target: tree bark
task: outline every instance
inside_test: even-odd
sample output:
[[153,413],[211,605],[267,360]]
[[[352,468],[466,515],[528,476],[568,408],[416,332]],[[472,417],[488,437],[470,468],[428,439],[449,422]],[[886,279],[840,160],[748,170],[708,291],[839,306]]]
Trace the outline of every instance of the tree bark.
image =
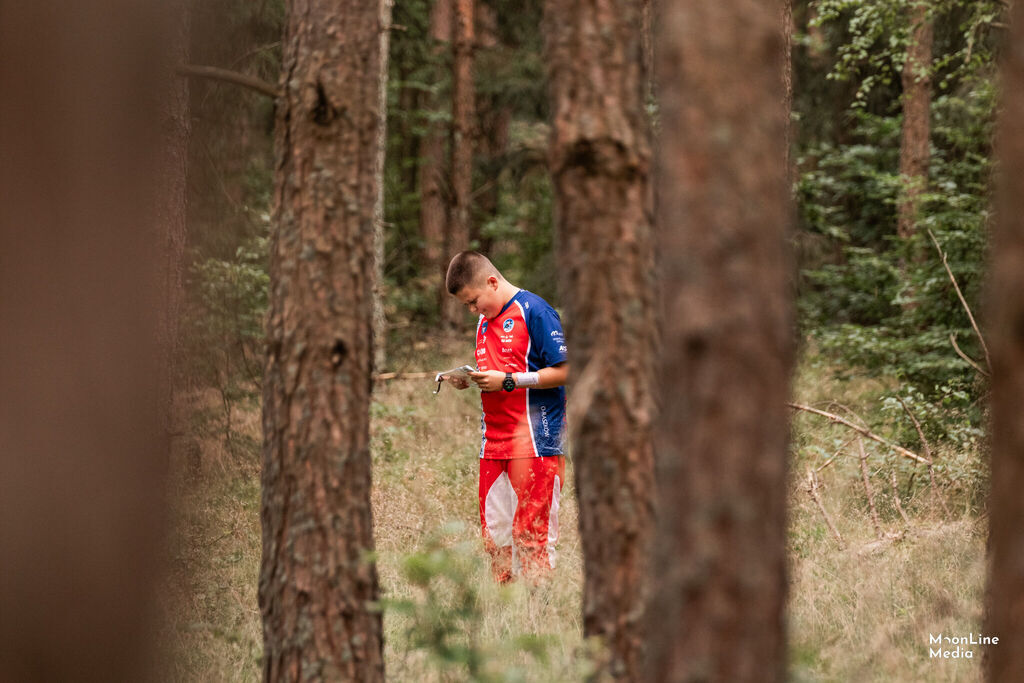
[[353,4],[329,0],[292,0],[288,6],[276,134],[277,160],[267,336],[268,354],[264,380],[262,502],[263,547],[259,594],[264,632],[264,679],[270,681],[307,679],[377,681],[383,679],[381,618],[369,604],[378,598],[377,568],[365,556],[373,547],[370,493],[369,413],[373,355],[374,218],[378,197],[379,131],[384,122],[380,92],[382,1]]
[[[443,276],[445,267],[445,233],[448,220],[448,204],[445,190],[449,177],[445,143],[448,136],[449,127],[439,120],[430,123],[422,144],[421,161],[419,172],[420,210],[420,228],[423,245],[422,263],[427,274],[427,286],[436,293],[438,306],[442,308],[448,295],[444,288]],[[452,26],[452,0],[435,0],[430,17],[430,35],[439,56],[443,46],[451,42]],[[441,111],[442,99],[439,94],[434,94],[425,104],[425,108],[435,112]],[[440,67],[438,67],[437,81],[441,82]]]
[[384,284],[383,266],[385,258],[386,236],[384,215],[385,193],[385,169],[387,142],[387,114],[390,36],[393,0],[380,0],[380,27],[379,97],[378,108],[380,117],[378,131],[376,177],[377,195],[374,210],[374,260],[373,309],[374,347],[374,369],[379,372],[385,367],[387,356],[387,321],[385,309],[386,290]]
[[906,59],[901,77],[903,92],[902,98],[903,118],[900,155],[900,174],[905,183],[904,194],[898,210],[898,236],[904,240],[908,239],[915,233],[919,200],[926,187],[930,160],[930,122],[931,72],[933,33],[933,23],[928,14],[928,1],[918,0],[909,7],[910,37]]
[[645,595],[646,563],[652,516],[652,459],[651,440],[654,319],[653,314],[653,264],[649,129],[643,104],[646,87],[641,37],[642,4],[636,0],[603,0],[594,4],[573,0],[549,0],[545,7],[544,25],[552,117],[550,164],[555,187],[556,219],[563,254],[562,283],[565,294],[573,390],[568,421],[571,426],[585,575],[583,601],[584,633],[602,637],[610,655],[605,674],[628,680],[640,680],[644,639],[641,621]]
[[779,27],[780,1],[728,0],[711,3],[662,0],[656,58],[660,103],[657,233],[662,298],[663,350],[658,367],[660,412],[655,432],[658,529],[654,540],[653,585],[647,620],[649,652],[646,680],[779,681],[785,678],[785,518],[787,418],[785,409],[792,358],[792,336],[785,240],[790,217],[785,165],[786,118],[783,101],[783,44]]
[[[472,189],[475,95],[473,80],[474,24],[474,0],[454,0],[453,70],[451,160],[452,200],[447,222],[445,240],[445,253],[449,257],[469,247],[470,222],[470,209]],[[463,307],[453,296],[442,296],[442,318],[446,326],[453,329],[463,317]]]
[[988,336],[992,360],[991,424],[992,430],[988,600],[985,634],[999,637],[999,644],[986,648],[988,659],[988,681],[1019,681],[1024,673],[1024,540],[1021,534],[1024,523],[1024,414],[1020,398],[1024,393],[1024,301],[1017,295],[1024,287],[1024,55],[1018,46],[1024,44],[1024,9],[1019,2],[1012,4],[1009,36],[1002,66],[1001,92],[1002,104],[996,150],[999,158],[996,215],[992,230],[991,269],[988,283],[990,320]]
[[175,67],[188,61],[189,29],[188,4],[183,1],[167,2],[165,6],[172,15],[171,21],[173,34],[162,81],[167,84],[163,100],[161,129],[162,135],[161,191],[157,197],[157,214],[160,220],[158,234],[164,246],[160,266],[160,273],[165,294],[165,305],[161,307],[160,330],[163,359],[160,380],[160,392],[164,407],[161,413],[167,420],[165,431],[174,431],[170,421],[175,383],[175,369],[180,345],[179,330],[184,301],[184,256],[187,234],[187,175],[189,138],[191,130],[189,111],[189,84],[187,79],[176,74]]

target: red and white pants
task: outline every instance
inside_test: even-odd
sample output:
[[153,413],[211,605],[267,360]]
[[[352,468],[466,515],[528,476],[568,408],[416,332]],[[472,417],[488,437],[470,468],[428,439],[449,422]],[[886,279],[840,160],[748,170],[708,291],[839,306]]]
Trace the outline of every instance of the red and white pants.
[[502,583],[512,580],[517,572],[532,578],[545,575],[555,567],[560,491],[564,480],[565,462],[564,456],[549,456],[509,459],[480,459],[479,497],[481,522],[485,547],[491,557],[493,578]]

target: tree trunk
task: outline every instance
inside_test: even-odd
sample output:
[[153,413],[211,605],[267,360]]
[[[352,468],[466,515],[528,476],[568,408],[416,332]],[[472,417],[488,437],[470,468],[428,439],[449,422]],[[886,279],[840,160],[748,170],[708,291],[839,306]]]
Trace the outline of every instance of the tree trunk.
[[387,333],[387,322],[385,308],[386,291],[384,286],[383,267],[385,257],[386,235],[384,215],[385,185],[385,169],[387,141],[388,68],[392,9],[394,0],[380,0],[380,34],[379,95],[378,110],[380,114],[377,147],[377,165],[375,170],[377,190],[377,195],[374,210],[374,258],[375,262],[373,292],[374,366],[376,372],[380,372],[386,365]]
[[998,644],[986,648],[989,681],[1020,681],[1024,670],[1024,564],[1020,561],[1024,553],[1024,496],[1024,413],[1021,401],[1024,389],[1024,300],[1018,295],[1024,288],[1024,62],[1020,52],[1008,48],[1024,44],[1024,10],[1020,3],[1013,3],[1009,37],[1004,57],[1001,83],[1002,103],[997,148],[999,172],[996,219],[992,228],[991,271],[988,284],[990,320],[988,339],[992,354],[992,459],[991,470],[988,607],[984,634],[1000,638]]
[[62,0],[4,3],[0,15],[0,338],[0,384],[5,392],[0,418],[0,678],[6,681],[143,681],[164,679],[153,668],[157,576],[163,548],[166,434],[161,428],[161,324],[164,301],[162,216],[157,215],[162,176],[161,108],[170,29],[156,13],[158,3],[116,0],[67,3]]
[[380,93],[382,9],[379,1],[355,5],[334,0],[292,0],[288,7],[276,132],[277,160],[267,336],[268,354],[264,383],[262,501],[263,548],[259,593],[264,632],[264,676],[267,681],[307,679],[377,681],[383,679],[381,617],[369,604],[378,598],[377,568],[365,556],[373,547],[370,492],[369,415],[373,354],[374,217],[378,198],[379,131],[384,122]]
[[644,635],[641,624],[652,513],[651,389],[654,336],[649,129],[643,103],[646,88],[641,39],[642,5],[636,0],[609,0],[594,4],[571,0],[548,0],[544,20],[552,119],[550,162],[555,188],[557,225],[565,259],[562,285],[566,295],[573,389],[570,412],[585,578],[583,601],[584,633],[602,637],[610,652],[605,673],[628,680],[640,680]]
[[166,304],[161,308],[160,331],[163,358],[160,380],[160,393],[164,406],[161,414],[169,420],[163,427],[169,432],[173,430],[171,419],[176,364],[179,347],[179,330],[184,300],[184,283],[183,262],[187,233],[187,174],[189,137],[191,129],[189,111],[189,86],[187,78],[178,76],[175,68],[188,62],[189,28],[188,4],[182,0],[165,4],[172,14],[173,33],[168,62],[165,66],[163,81],[168,84],[163,99],[161,131],[162,135],[161,192],[157,195],[158,234],[164,246],[160,266]]
[[[470,207],[472,191],[474,111],[475,90],[473,80],[474,22],[474,0],[454,0],[453,74],[451,160],[452,200],[446,229],[445,250],[447,258],[469,247],[470,222]],[[455,328],[464,315],[462,306],[453,296],[442,296],[442,319],[448,328]]]
[[659,364],[660,412],[655,434],[658,527],[654,541],[653,584],[647,619],[649,652],[646,680],[779,681],[785,677],[785,471],[788,417],[785,410],[793,347],[785,240],[790,217],[785,166],[786,128],[779,1],[727,0],[711,3],[662,0],[656,56],[660,110],[657,236],[662,293],[663,351]]
[[[511,107],[495,94],[477,98],[477,129],[474,143],[484,179],[483,185],[476,191],[476,206],[479,220],[472,222],[470,229],[470,241],[479,244],[479,251],[490,255],[493,245],[493,239],[481,233],[484,222],[497,216],[499,211],[500,191],[499,178],[506,162],[512,113]],[[485,50],[499,46],[499,37],[497,33],[498,19],[496,11],[485,3],[476,7],[477,29],[477,46]]]
[[[444,288],[443,276],[446,265],[444,250],[445,231],[448,220],[448,204],[445,194],[448,172],[445,143],[449,127],[439,121],[433,121],[429,126],[423,141],[419,174],[420,206],[420,229],[424,247],[422,261],[427,277],[427,287],[436,292],[439,309],[443,309],[444,302],[448,295]],[[452,0],[435,0],[430,17],[430,35],[438,55],[445,44],[450,43],[452,31]],[[425,104],[425,108],[435,112],[440,111],[442,100],[440,94],[434,94]],[[439,65],[436,81],[441,82]]]
[[919,198],[926,188],[930,156],[930,126],[931,70],[933,35],[933,23],[928,14],[928,2],[919,0],[909,8],[910,40],[901,79],[903,91],[902,99],[903,119],[900,155],[900,173],[905,183],[904,196],[899,206],[898,223],[898,236],[904,240],[908,239],[915,233]]

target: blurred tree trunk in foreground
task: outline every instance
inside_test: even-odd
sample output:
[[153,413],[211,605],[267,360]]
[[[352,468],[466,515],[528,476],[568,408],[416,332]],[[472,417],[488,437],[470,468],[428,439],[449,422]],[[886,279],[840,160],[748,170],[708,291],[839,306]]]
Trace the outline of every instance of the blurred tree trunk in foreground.
[[996,147],[1000,162],[997,192],[997,209],[992,234],[990,279],[988,284],[990,320],[988,341],[992,352],[992,459],[990,513],[988,612],[984,634],[1001,638],[999,644],[986,648],[988,659],[988,681],[1020,681],[1024,676],[1024,557],[1024,429],[1024,297],[1020,296],[1024,289],[1024,7],[1017,1],[1011,11],[1009,39],[1002,67],[1002,108]]
[[659,365],[659,416],[655,434],[658,528],[654,539],[653,586],[648,612],[648,669],[644,681],[780,681],[785,679],[785,461],[789,419],[785,409],[792,359],[792,338],[785,240],[790,217],[785,154],[786,126],[780,1],[728,0],[712,3],[662,0],[656,25],[656,64],[660,104],[657,236],[662,293],[663,351]]
[[906,184],[904,191],[904,197],[899,206],[898,217],[898,236],[904,240],[910,239],[916,230],[919,197],[926,190],[930,157],[931,70],[932,66],[933,22],[929,15],[929,3],[925,0],[916,0],[908,6],[910,38],[901,78],[903,91],[902,98],[903,119],[901,135],[900,162],[900,174]]
[[380,109],[382,0],[353,4],[332,0],[293,0],[288,3],[281,82],[283,93],[277,112],[277,168],[270,272],[271,284],[263,406],[263,552],[258,594],[264,626],[264,678],[269,681],[306,679],[375,681],[383,679],[381,617],[369,605],[379,596],[376,568],[365,556],[373,547],[370,492],[369,411],[373,354],[374,222],[378,193],[378,146],[385,113]]
[[652,458],[650,430],[653,411],[652,390],[654,345],[652,224],[649,129],[643,104],[646,87],[641,36],[642,4],[639,0],[615,0],[594,5],[573,0],[548,0],[544,20],[552,119],[550,161],[556,196],[556,219],[565,259],[563,273],[573,384],[569,421],[572,434],[585,574],[583,605],[585,635],[600,635],[610,651],[605,673],[629,680],[641,680],[643,633],[641,626],[652,515]]
[[[453,63],[451,160],[452,200],[446,225],[444,265],[455,253],[469,248],[472,190],[475,105],[475,92],[473,80],[473,55],[475,47],[474,12],[474,0],[453,0],[454,6],[453,35]],[[465,315],[462,306],[457,299],[442,293],[442,318],[446,327],[455,328]]]
[[160,428],[160,325],[165,288],[160,275],[165,239],[153,236],[167,225],[154,209],[159,206],[161,101],[170,83],[161,78],[171,29],[156,12],[158,4],[127,0],[96,0],[71,3],[39,0],[4,4],[0,24],[0,314],[3,352],[0,356],[0,384],[6,391],[0,422],[0,679],[15,681],[153,681],[154,587],[162,539],[166,443]]

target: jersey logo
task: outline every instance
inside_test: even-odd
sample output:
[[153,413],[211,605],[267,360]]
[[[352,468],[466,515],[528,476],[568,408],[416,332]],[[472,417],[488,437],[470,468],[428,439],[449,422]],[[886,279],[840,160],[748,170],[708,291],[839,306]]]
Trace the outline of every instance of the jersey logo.
[[503,329],[506,333],[512,331],[514,324],[514,320],[510,318],[505,320],[503,325]]
[[481,325],[481,332],[485,334],[486,334],[487,330],[487,326],[488,324],[486,320],[484,320]]

